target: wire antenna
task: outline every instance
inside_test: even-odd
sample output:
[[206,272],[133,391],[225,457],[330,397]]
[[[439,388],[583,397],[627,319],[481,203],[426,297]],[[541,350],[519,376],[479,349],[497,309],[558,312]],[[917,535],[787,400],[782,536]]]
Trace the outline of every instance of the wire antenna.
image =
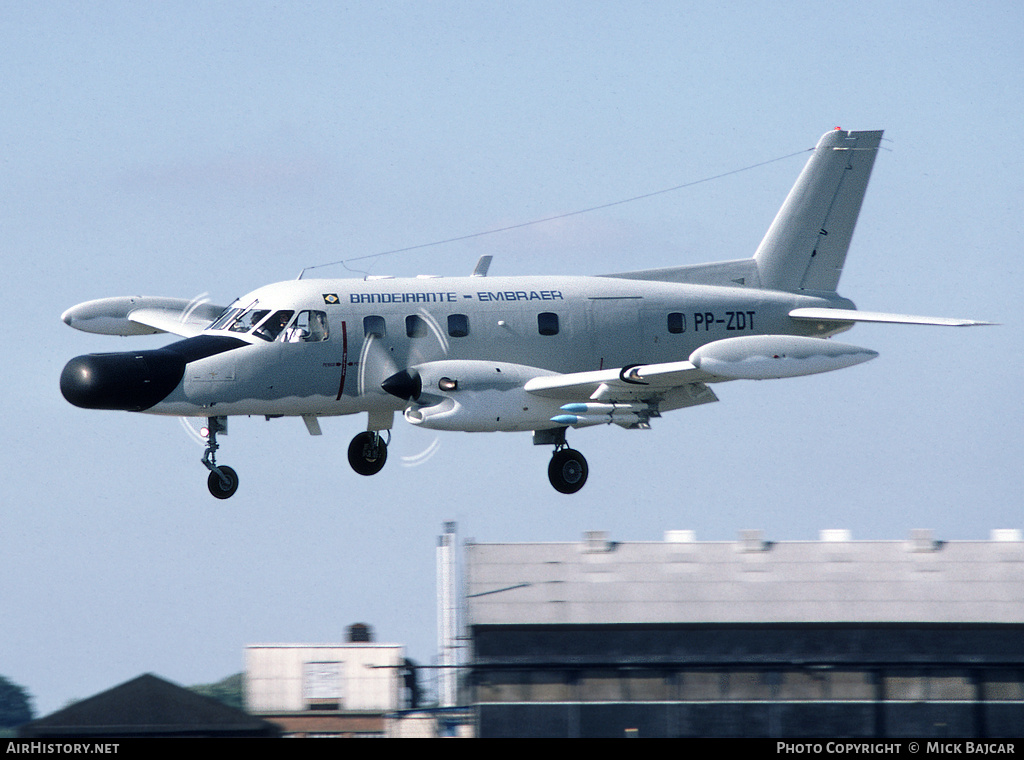
[[550,222],[630,203],[677,191],[751,170],[813,151],[813,147],[803,150],[671,187],[639,195],[582,209],[507,226],[444,239],[431,242],[354,257],[304,268],[297,279],[302,279],[305,272],[315,269],[340,265],[351,271],[367,274],[365,271],[349,268],[348,263],[360,261],[468,240],[488,235],[501,233]]

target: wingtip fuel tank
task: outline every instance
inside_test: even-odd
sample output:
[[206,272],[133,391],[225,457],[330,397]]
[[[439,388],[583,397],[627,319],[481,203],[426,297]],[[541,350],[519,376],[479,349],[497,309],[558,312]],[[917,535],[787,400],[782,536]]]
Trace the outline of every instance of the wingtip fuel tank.
[[841,369],[874,359],[879,354],[872,350],[825,339],[799,336],[767,335],[763,336],[745,336],[720,340],[704,345],[691,354],[689,361],[700,369],[716,376],[731,379],[774,379],[809,375]]

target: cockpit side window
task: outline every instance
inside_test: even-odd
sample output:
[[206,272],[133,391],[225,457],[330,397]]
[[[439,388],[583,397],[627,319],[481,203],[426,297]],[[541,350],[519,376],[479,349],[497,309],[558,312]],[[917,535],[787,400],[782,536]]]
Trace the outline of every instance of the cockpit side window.
[[250,309],[234,320],[228,329],[233,332],[243,333],[248,332],[264,318],[270,311],[266,309]]
[[254,335],[267,341],[274,341],[291,319],[294,313],[294,310],[281,310],[276,312],[260,326],[255,330]]
[[328,340],[329,332],[326,313],[322,311],[308,310],[299,312],[295,320],[285,332],[284,341],[289,342],[319,342]]

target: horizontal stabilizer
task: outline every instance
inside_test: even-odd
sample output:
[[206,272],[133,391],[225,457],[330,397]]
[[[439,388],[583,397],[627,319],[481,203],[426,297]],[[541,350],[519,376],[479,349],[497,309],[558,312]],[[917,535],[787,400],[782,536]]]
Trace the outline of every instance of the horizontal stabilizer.
[[852,310],[824,308],[798,308],[789,312],[789,316],[795,319],[803,321],[852,322],[868,322],[946,326],[981,326],[997,324],[990,322],[962,319],[910,315]]

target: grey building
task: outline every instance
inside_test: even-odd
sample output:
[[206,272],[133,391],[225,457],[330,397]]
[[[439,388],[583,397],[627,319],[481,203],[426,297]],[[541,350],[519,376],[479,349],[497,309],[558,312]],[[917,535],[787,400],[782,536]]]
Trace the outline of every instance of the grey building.
[[589,532],[580,543],[466,545],[466,619],[471,645],[467,687],[476,710],[480,736],[681,736],[980,737],[1019,736],[1024,720],[1024,542],[1018,530],[1000,530],[987,541],[935,541],[930,531],[914,531],[907,541],[853,541],[846,531],[823,531],[819,541],[766,542],[758,531],[745,531],[735,542],[697,542],[689,531],[670,531],[663,542],[613,542],[602,532]]

